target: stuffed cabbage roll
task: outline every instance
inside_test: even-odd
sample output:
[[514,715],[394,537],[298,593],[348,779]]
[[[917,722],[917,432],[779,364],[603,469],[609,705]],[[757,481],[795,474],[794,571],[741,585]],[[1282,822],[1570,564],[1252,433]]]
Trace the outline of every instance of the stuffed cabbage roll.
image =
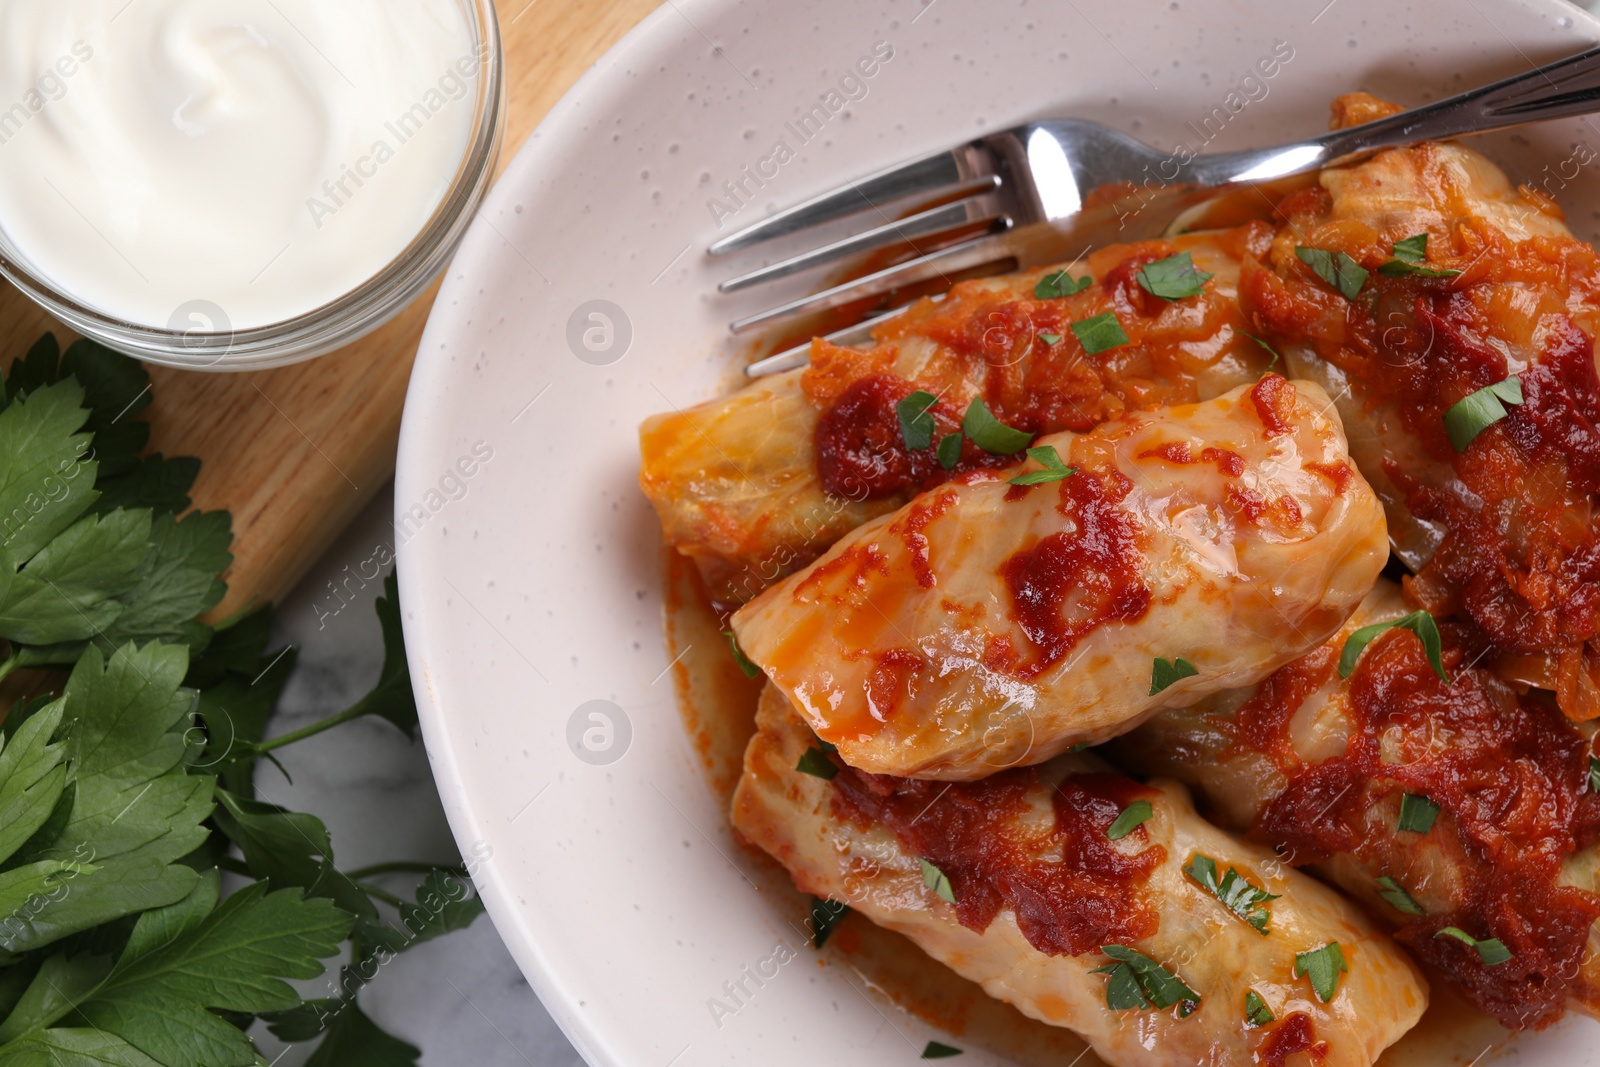
[[[1485,658],[1506,677],[1553,690],[1569,717],[1600,717],[1600,523],[1594,504],[1600,488],[1600,393],[1592,342],[1600,316],[1600,256],[1568,232],[1557,206],[1543,191],[1513,187],[1493,164],[1460,145],[1425,143],[1322,172],[1319,184],[1280,203],[1284,223],[1265,257],[1248,257],[1241,274],[1241,303],[1255,330],[1283,352],[1293,373],[1318,381],[1338,400],[1353,458],[1384,501],[1396,550],[1416,576],[1407,583],[1414,600],[1434,613],[1470,621],[1492,646]],[[1337,125],[1363,121],[1395,109],[1358,93],[1336,105]]]
[[800,708],[810,726],[853,766],[876,773],[963,781],[1115,736],[1165,707],[1188,705],[1206,693],[1250,684],[1319,644],[1341,625],[1378,577],[1387,553],[1382,511],[1368,486],[1350,464],[1333,406],[1317,386],[1270,375],[1211,401],[1124,415],[1087,433],[1040,437],[1023,465],[971,472],[850,533],[818,561],[743,607],[731,622],[745,654]]
[[[1293,864],[1311,864],[1397,930],[1397,938],[1485,1010],[1512,1028],[1542,1027],[1569,1006],[1600,1015],[1600,822],[1600,763],[1593,758],[1592,728],[1566,720],[1546,693],[1514,688],[1481,665],[1487,645],[1469,625],[1438,623],[1438,655],[1430,654],[1433,630],[1413,614],[1393,583],[1382,582],[1334,639],[1250,689],[1214,696],[1190,708],[1167,712],[1112,746],[1117,759],[1142,772],[1173,776],[1195,787],[1222,826],[1249,832]],[[1380,632],[1352,656],[1345,642],[1363,628],[1402,619],[1410,622]]]
[[[732,395],[647,420],[641,429],[641,486],[660,516],[666,543],[696,561],[714,599],[735,606],[813,559],[844,533],[870,518],[895,510],[922,489],[997,459],[968,443],[952,468],[941,464],[934,443],[911,449],[902,433],[896,406],[918,389],[939,397],[932,411],[939,440],[958,428],[971,399],[981,396],[997,419],[1034,433],[1087,429],[1126,410],[1206,399],[1257,378],[1274,357],[1242,333],[1235,293],[1240,259],[1251,250],[1263,254],[1272,228],[1259,222],[1229,230],[1109,246],[1063,267],[957,283],[942,301],[926,300],[875,330],[875,345],[862,351],[814,341],[810,367],[757,382]],[[1110,348],[1080,339],[1072,326],[1113,314],[1126,342]],[[1151,277],[1144,269],[1162,260],[1170,264]]]
[[731,814],[736,829],[787,866],[800,890],[846,904],[874,922],[904,934],[930,955],[1032,1017],[1079,1032],[1105,1062],[1118,1067],[1248,1063],[1364,1067],[1419,1019],[1428,991],[1414,967],[1377,927],[1331,890],[1276,860],[1267,850],[1235,840],[1197,817],[1183,789],[1172,783],[1145,785],[1111,772],[1091,755],[1067,755],[1038,767],[1007,771],[979,783],[942,784],[865,774],[831,761],[775,686],[766,687]]

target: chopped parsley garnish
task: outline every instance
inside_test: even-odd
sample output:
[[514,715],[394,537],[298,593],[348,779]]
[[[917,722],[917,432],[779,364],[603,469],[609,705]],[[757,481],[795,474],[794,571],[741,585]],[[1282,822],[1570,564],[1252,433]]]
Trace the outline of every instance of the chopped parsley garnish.
[[837,774],[839,769],[827,756],[822,750],[814,747],[807,749],[801,756],[796,767],[797,771],[826,780],[832,780]]
[[1436,623],[1430,613],[1419,610],[1395,620],[1373,624],[1356,630],[1347,638],[1339,659],[1338,672],[1341,678],[1348,678],[1353,671],[1361,653],[1370,642],[1385,631],[1396,628],[1410,630],[1421,640],[1430,665],[1441,680],[1450,681],[1443,668],[1441,639]]
[[836,745],[821,738],[816,738],[815,746],[826,754],[831,755],[836,754],[838,750]]
[[1425,796],[1418,794],[1405,794],[1402,798],[1401,807],[1397,825],[1397,830],[1427,834],[1434,824],[1440,809],[1438,805]]
[[921,1054],[921,1058],[926,1060],[947,1058],[964,1054],[963,1050],[935,1041],[930,1040]]
[[1134,801],[1122,810],[1107,830],[1107,838],[1114,841],[1122,839],[1153,816],[1153,807],[1149,801],[1141,799]]
[[936,451],[937,458],[942,468],[946,470],[952,470],[959,462],[961,457],[963,437],[961,433],[957,432],[945,436],[939,441]]
[[1335,941],[1309,951],[1296,954],[1293,972],[1295,978],[1308,977],[1319,1000],[1324,1003],[1330,1002],[1336,994],[1342,973],[1348,972],[1348,965],[1339,944]]
[[1481,432],[1508,415],[1507,405],[1518,406],[1524,402],[1520,379],[1511,377],[1478,390],[1454,404],[1444,413],[1444,422],[1447,435],[1452,445],[1458,453],[1463,453]]
[[1496,966],[1510,960],[1513,954],[1498,938],[1479,940],[1457,927],[1447,926],[1435,933],[1434,938],[1445,936],[1454,938],[1475,949],[1483,963],[1488,966]]
[[1424,910],[1410,894],[1391,877],[1384,876],[1377,879],[1380,896],[1396,910],[1408,915],[1421,916],[1425,914]]
[[1181,679],[1198,674],[1198,670],[1188,661],[1180,657],[1170,662],[1161,658],[1155,658],[1153,665],[1151,688],[1148,695],[1154,696]]
[[1055,447],[1049,445],[1035,448],[1029,448],[1026,453],[1027,457],[1043,465],[1043,469],[1020,474],[1008,480],[1008,484],[1023,486],[1030,486],[1063,480],[1076,472],[1076,468],[1068,466],[1061,459]]
[[1105,944],[1100,951],[1116,962],[1094,969],[1091,973],[1107,973],[1106,1001],[1109,1009],[1119,1011],[1153,1007],[1162,1010],[1178,1004],[1190,1006],[1181,1014],[1188,1015],[1198,1004],[1202,996],[1153,959],[1125,946]]
[[1023,450],[1036,435],[1007,426],[995,418],[981,397],[974,397],[964,415],[963,428],[964,435],[986,452],[997,455],[1010,455]]
[[1070,328],[1086,353],[1092,355],[1131,343],[1114,312],[1107,312],[1071,323]]
[[1589,762],[1589,768],[1588,787],[1590,792],[1600,793],[1600,759],[1590,755]]
[[1062,340],[1062,335],[1050,332],[1040,332],[1036,336],[1048,345],[1054,345],[1058,343]]
[[744,675],[748,678],[754,678],[761,674],[761,669],[746,656],[739,644],[736,635],[732,630],[726,630],[721,633],[727,638],[735,661]]
[[1298,245],[1295,250],[1297,257],[1309,266],[1320,278],[1339,292],[1348,300],[1353,300],[1359,293],[1369,273],[1343,251],[1335,252]]
[[1041,299],[1061,298],[1077,294],[1090,286],[1094,281],[1089,275],[1075,280],[1066,270],[1062,269],[1046,274],[1034,287],[1034,297]]
[[810,908],[810,919],[812,926],[812,944],[814,948],[821,949],[835,928],[851,911],[849,906],[841,902],[814,896]]
[[1231,866],[1219,882],[1217,864],[1211,857],[1196,853],[1183,869],[1188,876],[1218,899],[1225,907],[1263,936],[1267,935],[1271,914],[1265,904],[1279,898],[1252,884],[1236,869]]
[[1141,287],[1155,296],[1171,301],[1198,295],[1204,291],[1204,283],[1212,278],[1213,274],[1198,270],[1193,263],[1190,253],[1184,252],[1144,265],[1136,274],[1136,280]]
[[1253,990],[1248,990],[1245,1000],[1245,1012],[1248,1026],[1253,1029],[1275,1021],[1275,1016],[1262,997]]
[[1281,357],[1279,353],[1266,341],[1260,337],[1244,331],[1240,331],[1243,336],[1247,337],[1269,353],[1272,357],[1267,370],[1272,371]]
[[1429,234],[1421,233],[1397,242],[1393,246],[1393,258],[1379,266],[1378,271],[1387,276],[1416,275],[1430,277],[1451,277],[1461,274],[1461,270],[1425,267],[1426,250]]
[[931,411],[938,398],[933,394],[918,389],[897,403],[897,412],[904,441],[908,449],[917,450],[928,448],[931,444],[936,427]]
[[925,887],[934,891],[937,896],[951,904],[955,903],[953,888],[947,876],[937,867],[926,860],[919,858]]

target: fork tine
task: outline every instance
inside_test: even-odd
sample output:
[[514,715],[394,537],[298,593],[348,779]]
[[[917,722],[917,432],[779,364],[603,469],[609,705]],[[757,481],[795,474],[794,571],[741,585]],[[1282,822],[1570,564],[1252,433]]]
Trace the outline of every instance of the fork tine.
[[[749,364],[744,370],[749,378],[758,378],[804,366],[809,362],[809,355],[812,342],[809,340]],[[848,327],[823,335],[822,339],[839,346],[850,347],[872,342],[871,330],[887,320],[900,316],[910,309],[913,304],[906,304]],[[944,299],[941,294],[932,298],[938,300]]]
[[717,256],[868,209],[879,203],[915,194],[931,194],[974,177],[955,152],[946,150],[888,168],[806,201],[715,242],[708,249],[708,255]]
[[962,199],[897,220],[892,220],[862,232],[729,279],[719,284],[718,291],[725,293],[736,291],[759,283],[784,277],[855,254],[937,233],[970,223],[994,220],[998,214],[975,197],[999,187],[1000,179],[996,176],[987,176],[969,183],[963,188]]
[[949,273],[1013,259],[1013,255],[994,233],[966,241],[795,300],[737,320],[730,324],[730,330],[736,335],[775,320],[843,306],[898,287],[945,276]]

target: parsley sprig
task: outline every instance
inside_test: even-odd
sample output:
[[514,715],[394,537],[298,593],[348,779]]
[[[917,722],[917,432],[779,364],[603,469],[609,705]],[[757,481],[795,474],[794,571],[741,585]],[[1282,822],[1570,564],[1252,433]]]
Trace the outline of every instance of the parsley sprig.
[[1460,275],[1463,271],[1446,268],[1430,268],[1425,265],[1428,233],[1421,233],[1393,243],[1393,257],[1379,266],[1378,270],[1381,274],[1392,277],[1411,275],[1430,277],[1452,277]]
[[1444,414],[1443,419],[1448,439],[1457,453],[1464,453],[1468,447],[1485,429],[1509,415],[1509,407],[1520,406],[1524,401],[1520,379],[1513,376],[1475,391],[1453,405]]
[[1340,975],[1349,971],[1348,963],[1338,942],[1330,942],[1322,946],[1296,955],[1293,971],[1294,977],[1308,977],[1318,999],[1324,1003],[1330,1002],[1336,994],[1340,983]]
[[1201,995],[1186,984],[1174,973],[1149,957],[1129,947],[1120,945],[1104,945],[1100,951],[1114,961],[1091,972],[1107,974],[1106,1002],[1109,1009],[1116,1011],[1156,1008],[1160,1011],[1178,1004],[1189,1009],[1180,1008],[1180,1014],[1189,1015],[1201,1000]]
[[1348,678],[1353,672],[1362,652],[1372,640],[1390,629],[1406,629],[1415,634],[1423,644],[1425,654],[1432,669],[1442,681],[1451,682],[1443,669],[1441,635],[1431,614],[1422,609],[1394,620],[1372,624],[1358,629],[1350,634],[1342,649],[1337,671],[1341,678]]
[[1435,933],[1434,938],[1449,936],[1475,949],[1485,966],[1497,966],[1506,962],[1513,958],[1511,951],[1498,938],[1478,939],[1458,927],[1446,926]]
[[1261,935],[1266,936],[1271,917],[1267,904],[1279,897],[1253,884],[1235,868],[1230,867],[1219,880],[1217,863],[1211,857],[1196,853],[1183,869],[1184,873],[1212,895],[1227,909]]
[[[200,619],[222,600],[232,534],[227,513],[188,511],[199,461],[147,453],[149,378],[140,364],[86,341],[62,351],[48,335],[10,369],[0,395],[0,549],[0,678],[20,668],[52,668],[41,683],[54,690],[12,705],[0,725],[0,914],[0,993],[0,1066],[41,1062],[245,1067],[262,1061],[246,1031],[259,1016],[285,1041],[323,1041],[312,1062],[412,1066],[421,1051],[381,1030],[358,1008],[357,995],[382,958],[471,923],[483,910],[459,869],[404,863],[343,872],[321,819],[260,801],[255,794],[254,769],[271,751],[364,716],[380,717],[414,738],[418,716],[408,681],[393,576],[377,604],[386,657],[377,687],[351,708],[289,735],[263,742],[269,719],[294,663],[292,650],[267,650],[271,614],[265,607],[215,625]],[[305,1001],[287,981],[315,979],[345,943],[351,955],[336,997]],[[425,875],[414,903],[393,895],[372,880],[407,871]],[[224,895],[222,871],[242,876],[246,884]],[[400,926],[383,920],[380,903],[397,909]]]

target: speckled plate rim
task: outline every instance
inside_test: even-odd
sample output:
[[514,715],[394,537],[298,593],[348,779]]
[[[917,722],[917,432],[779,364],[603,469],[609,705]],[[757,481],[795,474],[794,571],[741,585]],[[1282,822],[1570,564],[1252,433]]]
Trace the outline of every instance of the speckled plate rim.
[[[764,143],[882,39],[898,49],[869,91],[736,216],[740,223],[848,177],[960,138],[974,114],[997,125],[1052,111],[1100,119],[1169,144],[1277,37],[1291,41],[1298,56],[1259,107],[1242,111],[1215,144],[1225,149],[1299,133],[1351,79],[1414,103],[1429,84],[1417,62],[1494,77],[1600,38],[1600,23],[1556,0],[1480,0],[1442,14],[1421,2],[1348,0],[1302,5],[1226,0],[1199,20],[1173,2],[1154,17],[1114,0],[1085,0],[1049,10],[1018,0],[976,16],[967,0],[825,0],[801,10],[733,0],[673,1],[640,23],[561,99],[507,170],[451,267],[422,341],[404,414],[396,489],[402,608],[425,738],[448,818],[497,928],[555,1020],[590,1063],[619,1067],[751,1062],[798,1067],[831,1057],[911,1059],[934,1030],[850,993],[841,968],[785,969],[781,992],[748,997],[731,1017],[709,1010],[724,982],[794,938],[749,881],[665,690],[655,523],[634,486],[636,421],[645,413],[694,402],[726,389],[736,356],[722,325],[760,300],[711,300],[714,271],[699,252],[718,232],[708,200],[766,154]],[[1523,1064],[1600,1064],[1589,1023],[1580,1019],[1518,1044],[1511,1055]],[[569,728],[595,699],[620,709],[630,725],[616,763],[581,759]],[[1493,142],[1500,162],[1554,163],[1594,133],[1567,122]],[[597,300],[622,309],[632,343],[582,360],[568,338]],[[1600,196],[1576,184],[1558,191],[1583,236],[1595,238]],[[1420,57],[1397,24],[1432,19]],[[1065,41],[1059,61],[1038,40],[1055,29]],[[974,1049],[966,1063],[1004,1062]]]

